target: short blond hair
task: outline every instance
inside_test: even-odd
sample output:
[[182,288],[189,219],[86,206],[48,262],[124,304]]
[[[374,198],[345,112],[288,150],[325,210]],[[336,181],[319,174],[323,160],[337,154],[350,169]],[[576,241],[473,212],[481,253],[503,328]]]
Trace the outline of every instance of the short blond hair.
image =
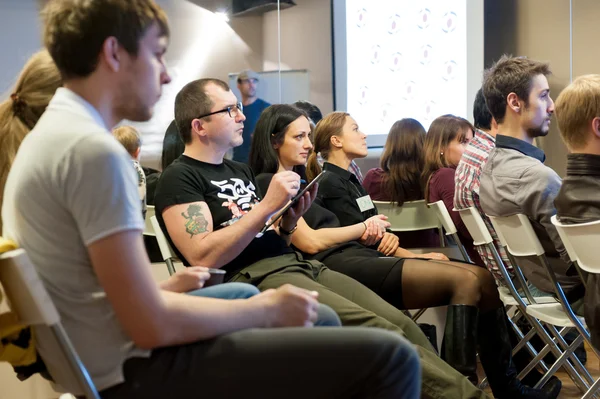
[[134,157],[141,146],[141,138],[140,134],[137,129],[131,126],[121,126],[114,129],[112,133],[115,138],[119,141],[131,156]]
[[587,144],[588,138],[588,128],[591,121],[596,117],[600,117],[600,75],[596,74],[582,75],[576,79],[562,91],[556,100],[555,105],[555,111],[561,136],[563,140],[569,149],[578,149],[583,147]]

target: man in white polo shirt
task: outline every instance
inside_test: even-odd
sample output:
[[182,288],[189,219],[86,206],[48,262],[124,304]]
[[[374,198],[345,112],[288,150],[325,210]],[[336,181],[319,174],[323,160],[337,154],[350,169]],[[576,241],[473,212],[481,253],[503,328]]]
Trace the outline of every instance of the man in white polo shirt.
[[[127,153],[108,131],[123,119],[146,121],[151,117],[163,85],[171,81],[164,63],[169,31],[165,14],[152,0],[52,0],[45,8],[44,41],[64,79],[64,87],[59,89],[33,131],[24,139],[8,178],[2,211],[5,237],[13,239],[26,249],[59,311],[68,334],[103,398],[260,397],[264,398],[399,397],[418,398],[420,384],[418,359],[413,348],[397,335],[374,329],[306,328],[273,328],[311,326],[316,319],[318,303],[314,294],[289,285],[242,300],[225,300],[182,295],[180,286],[159,286],[153,282],[142,238],[143,223],[135,175]],[[38,332],[38,349],[54,380],[75,394],[82,394],[77,387],[70,385],[58,365],[43,330]],[[271,207],[264,206],[262,223],[297,192],[281,185],[271,193]]]

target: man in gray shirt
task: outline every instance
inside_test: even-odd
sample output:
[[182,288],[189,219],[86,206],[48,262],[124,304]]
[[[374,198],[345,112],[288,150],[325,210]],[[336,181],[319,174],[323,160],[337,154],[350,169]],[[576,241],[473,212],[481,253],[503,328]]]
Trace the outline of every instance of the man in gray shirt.
[[[482,172],[480,190],[481,205],[486,214],[493,216],[507,216],[517,214],[527,215],[563,288],[572,303],[583,296],[583,286],[550,219],[556,212],[553,202],[561,185],[561,180],[554,170],[544,165],[545,153],[533,145],[533,138],[547,136],[554,107],[546,75],[551,74],[549,65],[522,57],[503,56],[487,71],[483,85],[483,93],[490,112],[499,125],[496,140],[496,148],[492,150]],[[546,292],[554,292],[551,283],[542,265],[533,258],[522,258],[519,263],[526,277],[539,289]]]

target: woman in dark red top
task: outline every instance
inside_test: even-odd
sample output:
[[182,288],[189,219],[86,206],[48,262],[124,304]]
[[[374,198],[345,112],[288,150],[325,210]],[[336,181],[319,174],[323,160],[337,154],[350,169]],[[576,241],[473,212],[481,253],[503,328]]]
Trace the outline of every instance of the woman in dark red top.
[[453,211],[453,204],[455,188],[454,176],[456,168],[468,143],[473,138],[474,126],[465,119],[451,115],[445,115],[437,118],[431,124],[426,136],[424,144],[424,154],[425,160],[422,177],[422,181],[425,188],[425,197],[428,203],[443,201],[457,229],[459,238],[466,249],[471,261],[479,266],[486,267],[473,246],[473,241],[458,212]]
[[[419,121],[411,118],[405,118],[394,123],[389,131],[383,153],[381,157],[381,167],[369,170],[364,178],[363,185],[372,199],[376,201],[387,201],[394,202],[398,206],[402,206],[404,202],[424,199],[423,189],[420,181],[424,163],[423,152],[423,145],[426,131]],[[436,231],[426,231],[396,233],[399,238],[400,245],[406,248],[439,247],[439,237]]]

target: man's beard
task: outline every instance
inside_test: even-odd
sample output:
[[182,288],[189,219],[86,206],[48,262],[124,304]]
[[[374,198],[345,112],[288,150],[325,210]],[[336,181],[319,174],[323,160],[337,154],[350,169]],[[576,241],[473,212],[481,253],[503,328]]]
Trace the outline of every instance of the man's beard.
[[549,132],[549,128],[544,128],[545,121],[543,125],[533,128],[529,128],[526,130],[528,136],[533,138],[538,137],[543,137],[547,136]]

